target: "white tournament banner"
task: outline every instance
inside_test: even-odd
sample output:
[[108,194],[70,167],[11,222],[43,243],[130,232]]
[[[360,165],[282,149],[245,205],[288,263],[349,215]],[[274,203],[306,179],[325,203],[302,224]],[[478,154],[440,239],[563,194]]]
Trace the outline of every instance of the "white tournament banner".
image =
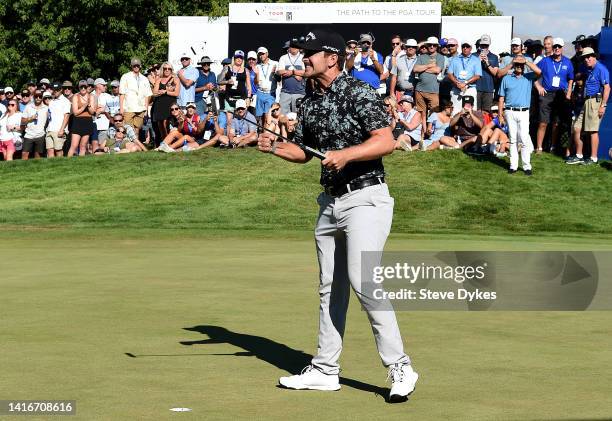
[[311,23],[315,22],[320,24],[343,23],[354,23],[360,20],[370,23],[441,23],[441,2],[384,2],[358,3],[229,3],[229,23]]

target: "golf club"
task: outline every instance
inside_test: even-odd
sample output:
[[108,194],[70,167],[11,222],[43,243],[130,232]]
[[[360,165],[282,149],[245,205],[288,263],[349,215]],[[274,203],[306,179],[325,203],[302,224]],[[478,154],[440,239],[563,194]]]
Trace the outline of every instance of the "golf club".
[[[296,145],[306,152],[322,160],[327,159],[324,153],[318,150],[299,143],[289,139],[273,131],[266,128],[254,121],[249,120],[244,117],[244,120],[255,125],[262,130],[266,131],[277,136],[285,141]],[[236,114],[232,111],[226,111],[233,115],[236,118]]]

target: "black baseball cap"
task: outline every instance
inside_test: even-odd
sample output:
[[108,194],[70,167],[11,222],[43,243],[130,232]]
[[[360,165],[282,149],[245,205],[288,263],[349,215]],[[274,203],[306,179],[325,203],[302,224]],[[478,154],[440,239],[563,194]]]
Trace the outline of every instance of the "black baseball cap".
[[473,105],[474,103],[474,97],[472,96],[463,96],[462,99],[462,105],[469,104]]
[[291,47],[312,51],[323,51],[340,55],[345,55],[345,42],[343,38],[340,34],[321,29],[314,29],[305,36],[299,39],[292,40],[290,44]]

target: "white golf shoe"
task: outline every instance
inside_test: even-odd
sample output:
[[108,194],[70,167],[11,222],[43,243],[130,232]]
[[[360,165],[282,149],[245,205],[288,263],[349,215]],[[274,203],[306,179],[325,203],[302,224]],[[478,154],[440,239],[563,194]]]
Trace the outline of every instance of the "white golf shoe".
[[389,396],[389,402],[402,402],[406,400],[410,394],[414,391],[419,375],[413,370],[411,365],[407,364],[395,364],[390,366],[387,380],[391,379],[392,384]]
[[300,375],[287,376],[279,378],[279,384],[286,388],[298,390],[312,390],[335,391],[340,389],[339,376],[337,375],[326,375],[311,365],[309,365],[303,369]]

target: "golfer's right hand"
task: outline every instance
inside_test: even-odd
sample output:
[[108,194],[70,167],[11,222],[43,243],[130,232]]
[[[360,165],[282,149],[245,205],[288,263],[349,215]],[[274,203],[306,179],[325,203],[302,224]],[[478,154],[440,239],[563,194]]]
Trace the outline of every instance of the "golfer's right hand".
[[259,151],[266,153],[270,153],[272,149],[272,145],[275,139],[275,136],[270,133],[265,132],[261,134],[260,134],[258,138],[258,142],[257,146]]

